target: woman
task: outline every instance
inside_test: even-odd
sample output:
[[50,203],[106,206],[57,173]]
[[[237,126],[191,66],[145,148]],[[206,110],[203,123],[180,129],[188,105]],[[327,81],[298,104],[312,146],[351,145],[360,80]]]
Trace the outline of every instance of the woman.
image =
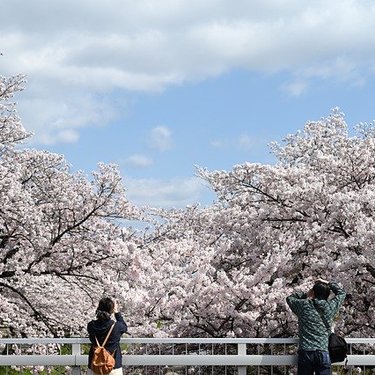
[[[107,297],[100,299],[96,314],[96,319],[89,322],[87,326],[87,330],[89,334],[89,338],[91,342],[91,346],[89,354],[89,362],[88,367],[91,368],[91,365],[94,349],[96,345],[96,338],[101,345],[103,343],[112,325],[114,324],[113,328],[105,346],[105,347],[111,354],[112,352],[115,359],[115,366],[109,375],[118,375],[122,374],[122,357],[120,345],[120,339],[123,333],[127,333],[127,326],[121,314],[118,310],[117,302]],[[116,322],[110,319],[113,312],[116,320]],[[92,370],[89,370],[88,375],[93,374]]]

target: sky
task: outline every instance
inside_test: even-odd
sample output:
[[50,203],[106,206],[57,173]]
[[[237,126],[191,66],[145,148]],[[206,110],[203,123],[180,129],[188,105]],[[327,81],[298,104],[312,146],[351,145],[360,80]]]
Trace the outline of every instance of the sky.
[[74,172],[80,170],[90,175],[100,162],[118,164],[129,199],[136,204],[158,207],[182,207],[193,204],[209,205],[216,198],[204,182],[195,176],[197,166],[213,170],[231,170],[234,165],[249,162],[271,164],[276,162],[268,145],[302,129],[306,122],[328,116],[333,108],[338,107],[344,112],[349,126],[375,120],[374,89],[375,77],[375,2],[368,0],[138,0],[0,0],[0,75],[26,74],[28,88],[16,97],[19,114],[26,129],[35,133],[26,146],[63,154]]

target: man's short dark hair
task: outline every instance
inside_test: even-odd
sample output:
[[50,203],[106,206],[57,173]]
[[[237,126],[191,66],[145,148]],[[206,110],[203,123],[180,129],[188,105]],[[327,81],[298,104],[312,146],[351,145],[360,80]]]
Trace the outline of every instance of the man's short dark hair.
[[330,288],[328,284],[320,282],[316,282],[313,287],[314,294],[316,299],[325,300],[327,300],[330,294]]

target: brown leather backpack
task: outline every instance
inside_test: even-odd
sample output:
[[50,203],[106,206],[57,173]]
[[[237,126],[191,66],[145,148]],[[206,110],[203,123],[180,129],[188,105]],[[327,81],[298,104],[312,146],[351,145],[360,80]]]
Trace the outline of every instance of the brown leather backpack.
[[111,354],[108,350],[105,349],[105,345],[114,327],[115,322],[111,327],[104,340],[102,344],[100,345],[95,335],[96,345],[97,345],[94,349],[93,357],[91,363],[91,369],[94,374],[102,375],[106,375],[110,373],[115,366],[115,362],[114,353]]

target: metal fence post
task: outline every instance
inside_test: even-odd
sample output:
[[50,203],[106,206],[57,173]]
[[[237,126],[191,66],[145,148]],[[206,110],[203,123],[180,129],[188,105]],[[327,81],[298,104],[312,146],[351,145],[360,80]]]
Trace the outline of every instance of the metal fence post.
[[[247,353],[246,347],[246,343],[239,343],[238,346],[238,355],[246,355]],[[246,375],[247,373],[247,366],[238,366],[238,375]]]
[[[72,346],[72,355],[77,356],[79,356],[81,353],[81,347],[80,343],[73,343]],[[77,366],[77,362],[75,359],[75,364],[76,365],[72,366],[72,375],[81,375],[81,368],[78,364]]]

